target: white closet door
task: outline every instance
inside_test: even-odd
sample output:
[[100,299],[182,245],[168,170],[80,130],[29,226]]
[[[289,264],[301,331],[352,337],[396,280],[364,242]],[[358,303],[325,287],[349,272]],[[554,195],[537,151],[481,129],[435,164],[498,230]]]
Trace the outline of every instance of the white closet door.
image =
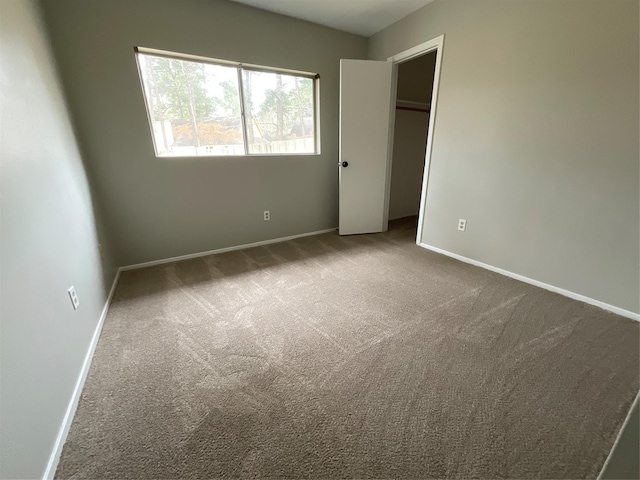
[[341,60],[340,103],[340,142],[339,231],[340,235],[380,232],[387,229],[384,212],[385,208],[385,188],[387,180],[389,136],[393,64],[389,62],[357,60]]

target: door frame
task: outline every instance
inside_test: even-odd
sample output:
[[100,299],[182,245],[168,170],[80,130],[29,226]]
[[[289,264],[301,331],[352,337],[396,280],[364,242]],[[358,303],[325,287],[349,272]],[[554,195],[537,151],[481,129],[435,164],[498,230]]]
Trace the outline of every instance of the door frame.
[[[435,124],[440,77],[444,42],[444,34],[389,57],[386,61],[393,62],[392,81],[392,101],[395,106],[397,90],[398,65],[415,58],[431,52],[436,51],[436,59],[432,94],[429,118],[428,133],[422,184],[416,240],[417,245],[423,243],[423,223],[425,214],[428,184],[433,142],[433,135]],[[383,225],[388,225],[391,178],[394,137],[395,131],[395,108],[391,108],[387,160],[387,174],[385,188],[385,196]]]

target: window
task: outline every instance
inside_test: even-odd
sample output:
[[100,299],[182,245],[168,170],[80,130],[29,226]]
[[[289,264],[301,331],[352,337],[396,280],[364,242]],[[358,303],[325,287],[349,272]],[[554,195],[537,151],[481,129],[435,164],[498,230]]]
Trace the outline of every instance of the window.
[[319,153],[317,97],[319,76],[315,74],[244,65],[140,48],[135,49],[155,150],[157,156],[207,156],[313,154]]

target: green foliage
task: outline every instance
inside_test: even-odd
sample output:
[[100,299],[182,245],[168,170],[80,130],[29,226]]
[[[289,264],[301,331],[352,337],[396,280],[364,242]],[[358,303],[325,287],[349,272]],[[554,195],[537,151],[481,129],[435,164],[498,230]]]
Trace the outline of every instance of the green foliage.
[[[273,74],[264,75],[276,75],[276,88],[265,90],[265,99],[260,105],[258,111],[255,115],[257,123],[261,126],[261,130],[269,140],[283,140],[289,137],[293,126],[297,124],[304,130],[304,118],[313,116],[313,81],[310,79]],[[288,83],[283,82],[284,76]]]
[[238,89],[236,84],[228,80],[219,83],[223,90],[222,97],[217,97],[213,99],[213,106],[217,112],[223,115],[236,117],[240,116],[240,102]]
[[[164,127],[160,129],[162,138],[158,142],[163,150],[168,150],[174,145],[192,145],[196,147],[221,144],[234,144],[242,141],[242,126],[240,125],[241,101],[236,79],[237,70],[232,67],[218,66],[145,54],[141,64],[148,104],[154,122],[171,122],[172,135],[166,135]],[[307,137],[313,134],[313,79],[267,72],[243,70],[244,87],[243,98],[245,110],[248,112],[246,134],[249,143]]]
[[[199,63],[159,57],[146,56],[147,77],[151,92],[154,116],[159,120],[186,120],[197,121],[209,116],[214,106],[212,99],[206,93],[204,65]],[[195,118],[191,117],[195,114]]]

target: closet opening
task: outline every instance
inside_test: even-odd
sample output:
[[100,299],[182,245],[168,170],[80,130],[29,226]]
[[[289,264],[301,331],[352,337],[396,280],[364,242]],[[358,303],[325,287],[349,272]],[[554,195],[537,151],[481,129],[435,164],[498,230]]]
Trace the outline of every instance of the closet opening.
[[423,187],[423,178],[428,138],[437,54],[435,50],[397,64],[397,90],[395,102],[395,122],[391,163],[388,219],[393,220],[415,216],[417,222],[421,207],[421,198]]

